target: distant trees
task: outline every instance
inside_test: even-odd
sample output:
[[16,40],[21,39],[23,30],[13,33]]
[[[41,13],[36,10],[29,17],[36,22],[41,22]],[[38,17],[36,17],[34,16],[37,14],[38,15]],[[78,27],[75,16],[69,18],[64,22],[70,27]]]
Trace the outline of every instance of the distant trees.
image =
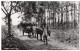
[[[57,18],[56,13],[59,14],[58,12],[59,10],[58,11],[59,7],[59,2],[57,1],[52,1],[51,3],[50,1],[49,8],[50,9],[54,12],[52,13],[53,15],[52,14],[51,18],[53,21],[53,26],[56,26],[57,21],[56,16]],[[59,24],[59,20],[58,18],[58,22]],[[59,17],[59,16],[58,15],[58,17]]]
[[35,4],[37,3],[33,2],[25,1],[25,3],[24,1],[22,5],[25,5],[23,6],[24,12],[23,10],[24,14],[24,18],[26,22],[28,18],[29,19],[34,15],[32,14],[36,13],[36,6],[35,8],[36,5]]
[[[36,1],[31,2],[31,1],[1,1],[1,5],[2,7],[1,7],[1,10],[4,12],[5,15],[7,16],[4,19],[8,21],[7,25],[8,24],[8,34],[11,35],[11,21],[12,19],[11,19],[11,15],[17,13],[17,12],[21,12],[21,13],[24,12],[24,17],[23,18],[25,19],[25,22],[27,19],[30,19],[32,16],[35,16],[36,14],[38,15],[37,18],[36,18],[38,22],[41,22],[42,23],[43,18],[46,17],[44,15],[45,14],[45,9],[48,9],[49,12],[49,23],[50,23],[50,20],[53,20],[53,25],[56,25],[56,22],[58,24],[58,26],[61,26],[59,25],[60,24],[62,25],[62,28],[64,26],[64,21],[63,21],[64,19],[63,18],[64,16],[63,16],[64,14],[63,14],[64,12],[63,11],[64,6],[60,5],[60,2],[56,1],[47,2],[46,0],[45,2],[38,2],[38,1],[36,2]],[[76,21],[75,18],[76,18],[76,15],[75,15],[76,14],[76,5],[75,4],[71,5],[71,13],[70,14],[71,14],[71,20],[74,19],[73,25],[70,25],[70,26],[76,27]],[[69,11],[68,11],[68,5],[67,2],[63,4],[66,4],[65,7],[67,8],[65,10],[66,10],[66,14],[65,13],[66,17],[65,18],[66,18],[66,25],[65,26],[67,26],[67,25],[69,26],[68,24],[70,23],[68,23],[69,22],[69,16],[68,16],[68,13]],[[53,13],[50,12],[53,11]],[[58,19],[58,22],[57,22],[57,19]],[[52,16],[51,14],[53,14]],[[60,7],[62,7],[60,8]],[[50,11],[50,10],[52,10]],[[57,16],[56,15],[57,14]],[[60,14],[62,14],[60,15]],[[74,11],[74,12],[73,12]],[[74,13],[74,14],[73,14]],[[61,19],[61,20],[60,20]],[[39,24],[40,24],[40,23]]]
[[[76,8],[77,8],[75,2],[71,3],[70,2],[66,2],[65,3],[63,2],[62,3],[60,2],[60,3],[58,3],[59,4],[59,7],[56,7],[56,12],[54,11],[53,12],[55,12],[55,14],[52,15],[56,15],[55,17],[58,18],[56,20],[59,20],[57,21],[58,27],[69,28],[73,27],[74,28],[77,27],[77,22],[78,20],[75,19],[79,19],[78,16],[75,15],[78,15],[77,11],[78,12]],[[54,23],[54,19],[53,19],[53,23]],[[66,14],[64,14],[65,12]],[[57,16],[56,13],[57,13]],[[62,5],[61,5],[62,4]],[[53,16],[54,17],[54,16]]]

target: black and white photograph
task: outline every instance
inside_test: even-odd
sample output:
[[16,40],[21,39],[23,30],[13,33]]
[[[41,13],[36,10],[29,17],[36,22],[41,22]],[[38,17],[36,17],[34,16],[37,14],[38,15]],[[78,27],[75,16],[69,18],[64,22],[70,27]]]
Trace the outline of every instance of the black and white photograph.
[[80,6],[80,1],[36,1],[38,0],[34,1],[19,1],[15,0],[17,1],[1,1],[1,50],[79,50],[79,28]]

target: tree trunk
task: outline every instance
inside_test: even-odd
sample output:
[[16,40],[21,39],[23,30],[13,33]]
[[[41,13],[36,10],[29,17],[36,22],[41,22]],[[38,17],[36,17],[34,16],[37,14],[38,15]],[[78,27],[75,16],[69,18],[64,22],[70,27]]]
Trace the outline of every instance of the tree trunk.
[[49,10],[49,12],[49,28],[50,26],[50,20],[51,14]]
[[[57,25],[57,20],[56,22],[57,19],[55,15],[54,18],[55,16],[55,28]],[[56,14],[57,13],[53,14],[56,15]],[[56,11],[55,10],[55,12],[56,12]]]
[[66,4],[66,27],[67,29],[68,21],[68,7],[67,9],[68,6]]
[[73,9],[72,10],[73,7],[71,5],[71,20],[72,22],[70,27],[73,27],[73,11],[72,13]]
[[53,28],[54,26],[54,12],[53,14]]
[[63,28],[63,11],[61,7],[61,25]]
[[11,15],[10,14],[6,15],[8,16],[8,37],[11,37],[11,17],[10,19]]
[[79,4],[79,14],[78,23],[80,26],[80,1]]
[[76,24],[75,13],[76,15],[75,10],[75,3],[74,6],[74,27],[76,27],[75,22]]
[[58,28],[59,26],[59,12],[58,14]]

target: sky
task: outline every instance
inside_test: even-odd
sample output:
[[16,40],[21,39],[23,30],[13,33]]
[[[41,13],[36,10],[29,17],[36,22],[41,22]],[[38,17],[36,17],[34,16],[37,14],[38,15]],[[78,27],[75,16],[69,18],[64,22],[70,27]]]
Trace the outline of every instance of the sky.
[[[22,14],[16,13],[12,15],[11,14],[12,24],[13,25],[18,25],[20,22],[21,20],[22,19],[17,17],[20,15]],[[5,25],[5,23],[2,19],[3,18],[5,17],[5,13],[4,15],[3,11],[1,11],[1,15],[2,13],[1,17],[1,25]]]

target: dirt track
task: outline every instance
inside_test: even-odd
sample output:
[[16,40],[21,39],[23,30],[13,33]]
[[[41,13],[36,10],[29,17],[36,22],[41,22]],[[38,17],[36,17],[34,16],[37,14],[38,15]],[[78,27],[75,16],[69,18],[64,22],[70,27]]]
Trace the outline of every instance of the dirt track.
[[36,39],[37,38],[31,37],[33,38],[29,38],[27,35],[27,34],[26,32],[24,36],[21,34],[19,29],[15,29],[15,34],[16,32],[15,37],[16,37],[23,41],[24,46],[27,47],[26,44],[30,45],[31,47],[30,46],[31,49],[29,50],[34,50],[32,49],[36,50],[47,49],[45,50],[49,49],[47,50],[51,49],[50,50],[56,49],[60,50],[58,49],[71,49],[69,50],[75,49],[76,51],[77,48],[71,45],[70,45],[60,42],[59,41],[54,39],[54,34],[56,33],[52,32],[51,31],[51,35],[52,36],[48,37],[48,45],[44,45],[44,42],[41,41]]

